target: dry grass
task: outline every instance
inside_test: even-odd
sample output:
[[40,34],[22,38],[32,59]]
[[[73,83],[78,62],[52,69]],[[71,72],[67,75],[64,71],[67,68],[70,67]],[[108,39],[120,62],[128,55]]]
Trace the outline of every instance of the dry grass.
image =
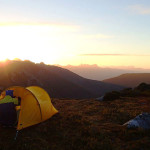
[[8,149],[24,150],[78,150],[134,150],[132,149],[143,150],[150,149],[150,131],[136,130],[129,130],[122,126],[126,121],[133,118],[137,115],[143,112],[150,112],[150,98],[140,97],[142,98],[129,98],[131,97],[119,99],[111,102],[101,102],[90,99],[91,100],[63,100],[53,99],[52,101],[54,105],[60,112],[47,121],[35,126],[20,131],[17,141],[13,140],[15,133],[15,129],[10,129],[0,128],[0,150],[10,150]]

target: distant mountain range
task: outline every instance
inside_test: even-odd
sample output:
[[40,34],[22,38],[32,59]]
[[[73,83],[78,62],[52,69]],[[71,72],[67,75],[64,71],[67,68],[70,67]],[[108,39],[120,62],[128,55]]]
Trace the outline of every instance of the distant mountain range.
[[120,90],[124,87],[116,85],[88,79],[82,77],[66,69],[60,67],[49,65],[45,65],[44,63],[36,64],[32,62],[28,61],[10,61],[10,60],[4,63],[2,61],[0,64],[0,87],[2,88],[6,88],[10,86],[24,86],[24,87],[28,86],[35,85],[39,86],[43,88],[49,93],[51,97],[56,98],[91,98],[98,97],[106,93],[107,92],[114,90]]
[[144,82],[145,83],[150,84],[150,73],[127,73],[129,74],[124,74],[117,77],[112,78],[104,80],[102,80],[104,81],[102,82],[115,84],[128,87],[135,87],[139,85],[139,84]]
[[81,76],[89,79],[98,80],[100,81],[114,77],[124,74],[129,73],[150,73],[150,69],[146,69],[131,67],[133,66],[125,67],[102,67],[95,65],[97,64],[93,65],[81,64],[83,65],[75,66],[70,65],[66,66],[62,66],[62,67],[67,69]]

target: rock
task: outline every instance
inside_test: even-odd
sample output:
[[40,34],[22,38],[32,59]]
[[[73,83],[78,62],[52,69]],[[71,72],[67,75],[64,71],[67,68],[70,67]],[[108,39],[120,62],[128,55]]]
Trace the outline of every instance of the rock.
[[134,118],[135,119],[130,120],[123,125],[126,126],[128,128],[139,128],[146,129],[150,129],[150,113],[143,113],[139,115]]
[[96,100],[103,101],[104,96],[102,96],[97,98],[96,99]]

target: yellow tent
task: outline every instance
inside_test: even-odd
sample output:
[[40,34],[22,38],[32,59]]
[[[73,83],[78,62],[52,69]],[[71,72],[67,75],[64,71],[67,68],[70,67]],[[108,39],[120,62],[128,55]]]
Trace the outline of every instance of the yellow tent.
[[17,127],[17,130],[21,130],[22,129],[39,123],[44,121],[48,119],[56,113],[58,112],[54,107],[51,102],[51,100],[47,92],[43,89],[37,86],[31,86],[26,88],[17,86],[13,86],[15,87],[10,87],[1,93],[1,98],[4,98],[7,90],[13,90],[13,95],[21,98],[20,112],[19,115]]

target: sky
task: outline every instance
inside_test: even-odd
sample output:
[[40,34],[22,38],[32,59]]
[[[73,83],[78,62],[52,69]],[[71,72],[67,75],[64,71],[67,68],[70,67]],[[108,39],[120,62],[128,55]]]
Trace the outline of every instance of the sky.
[[71,65],[90,64],[96,64],[100,66],[124,66],[146,68],[150,68],[150,0],[73,0],[12,0],[0,0],[0,60],[19,58],[23,60],[30,60],[34,62],[43,62],[47,64]]

